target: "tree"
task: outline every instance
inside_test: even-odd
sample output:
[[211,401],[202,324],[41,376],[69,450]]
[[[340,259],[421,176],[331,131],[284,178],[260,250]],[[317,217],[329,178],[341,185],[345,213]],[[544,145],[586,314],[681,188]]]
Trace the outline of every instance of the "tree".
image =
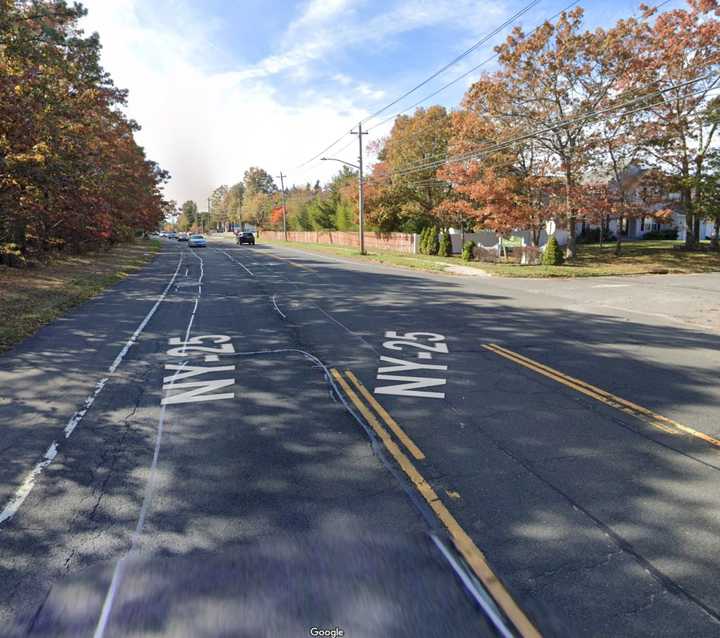
[[[554,26],[548,22],[527,35],[518,27],[497,50],[501,68],[495,77],[485,80],[469,90],[468,99],[472,102],[474,93],[479,91],[493,118],[510,120],[515,131],[524,130],[535,143],[535,151],[544,153],[545,159],[563,179],[565,190],[565,207],[561,218],[569,234],[567,256],[574,256],[577,205],[573,198],[574,187],[578,185],[589,164],[594,141],[593,130],[594,113],[612,91],[618,89],[620,76],[628,70],[604,54],[610,43],[608,34],[601,29],[591,32],[581,32],[583,10],[578,8],[561,14]],[[554,122],[568,122],[560,126],[550,126]]]
[[245,194],[251,196],[260,193],[268,195],[277,192],[277,188],[271,175],[263,169],[258,167],[252,167],[245,171],[243,181],[245,189]]
[[556,239],[555,235],[551,235],[546,245],[543,253],[542,262],[543,265],[561,265],[564,260],[562,251]]
[[271,195],[261,192],[248,192],[247,189],[243,200],[242,213],[241,217],[242,221],[251,223],[259,228],[263,228],[270,220],[272,210],[276,203]]
[[701,216],[714,222],[714,230],[711,245],[713,250],[720,250],[720,150],[715,150],[709,154],[706,160],[706,168],[700,180],[695,189],[698,194],[698,199],[696,208],[698,216]]
[[215,189],[210,197],[209,224],[218,228],[225,230],[226,225],[229,221],[228,208],[228,200],[229,190],[226,185],[222,185]]
[[436,178],[436,168],[431,166],[405,174],[399,171],[408,167],[420,167],[447,154],[450,131],[450,118],[445,108],[440,106],[433,106],[426,109],[420,108],[411,116],[402,115],[396,119],[389,136],[378,144],[378,161],[373,168],[366,190],[367,214],[368,222],[383,232],[398,231],[417,232],[429,223],[435,222],[435,210],[439,203],[447,197],[450,185]]
[[239,182],[230,187],[225,198],[225,210],[228,220],[232,223],[239,223],[241,219],[241,215],[243,200],[245,189],[244,183]]
[[703,213],[699,209],[706,157],[716,137],[720,123],[720,97],[711,95],[720,81],[720,20],[712,16],[712,12],[719,13],[717,0],[688,0],[689,9],[676,9],[657,15],[655,9],[645,8],[644,20],[640,34],[643,53],[635,79],[638,85],[651,86],[653,91],[663,91],[652,99],[650,110],[652,116],[637,131],[645,140],[644,151],[659,167],[668,169],[676,176],[687,221],[686,243],[688,247],[696,246],[699,240],[699,225]]
[[440,235],[438,255],[443,257],[447,257],[451,256],[452,252],[452,246],[450,234],[444,230]]
[[183,231],[187,231],[193,228],[199,221],[199,217],[197,204],[191,200],[186,200],[181,207],[181,213],[177,224],[179,229]]
[[139,125],[123,116],[127,93],[117,88],[100,64],[100,43],[97,35],[86,37],[77,25],[86,12],[80,5],[57,0],[22,2],[0,0],[0,261],[5,243],[14,245],[21,253],[67,247],[77,252],[107,242],[111,243],[131,238],[136,231],[157,229],[167,209],[160,188],[169,175],[148,159],[133,138]]

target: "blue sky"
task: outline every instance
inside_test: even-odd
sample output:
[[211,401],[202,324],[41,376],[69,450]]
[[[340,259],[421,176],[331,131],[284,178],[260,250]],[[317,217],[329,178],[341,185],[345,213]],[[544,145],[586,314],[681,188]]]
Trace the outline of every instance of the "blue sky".
[[[293,183],[328,179],[337,167],[319,162],[296,168],[362,118],[398,96],[476,42],[530,2],[458,0],[315,0],[270,2],[258,0],[84,0],[89,13],[84,25],[87,31],[99,31],[103,48],[103,62],[120,86],[130,90],[128,113],[144,127],[138,137],[150,156],[174,175],[167,194],[180,202],[194,198],[201,206],[214,186],[240,180],[246,167],[259,165],[276,175],[282,169]],[[503,38],[500,35],[394,109],[399,111],[491,55],[493,45]],[[636,2],[584,2],[588,26],[607,25],[636,11]],[[541,1],[517,22],[529,30],[567,5],[571,0],[560,2]],[[456,106],[474,75],[428,102]],[[342,152],[343,159],[353,160],[357,152],[354,145]],[[387,132],[390,124],[372,132],[376,136]]]

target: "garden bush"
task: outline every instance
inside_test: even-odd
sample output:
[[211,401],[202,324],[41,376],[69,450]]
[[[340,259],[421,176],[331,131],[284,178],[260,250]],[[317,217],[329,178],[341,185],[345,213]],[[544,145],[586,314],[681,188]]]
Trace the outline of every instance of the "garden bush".
[[465,261],[471,261],[474,257],[474,250],[477,244],[471,240],[465,243],[463,247],[462,254],[462,259]]
[[648,232],[643,235],[644,240],[678,240],[678,228],[673,228],[671,229],[667,229],[655,231]]
[[440,235],[439,242],[438,255],[443,257],[447,257],[451,256],[452,252],[452,246],[450,234],[446,231],[442,231]]
[[434,227],[430,229],[429,237],[427,243],[427,247],[428,251],[427,254],[432,255],[437,255],[439,250],[438,229]]
[[549,239],[545,247],[542,260],[542,265],[561,265],[564,261],[562,250],[556,238],[553,234]]

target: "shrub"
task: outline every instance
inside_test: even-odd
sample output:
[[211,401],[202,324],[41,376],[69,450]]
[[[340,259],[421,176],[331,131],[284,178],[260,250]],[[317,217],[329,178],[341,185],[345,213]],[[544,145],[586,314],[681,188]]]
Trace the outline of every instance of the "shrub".
[[475,241],[469,240],[464,244],[462,252],[462,259],[465,261],[471,261],[474,256],[474,250],[476,246]]
[[428,255],[437,255],[439,250],[439,246],[438,229],[433,227],[430,231],[428,242]]
[[[576,241],[578,243],[600,243],[600,228],[586,228],[581,234],[577,236]],[[616,237],[606,229],[604,228],[602,238],[603,242],[611,242],[616,241]]]
[[643,235],[643,239],[650,240],[677,240],[678,236],[678,228],[673,228],[671,229],[667,229],[655,231],[648,232]]
[[452,253],[452,246],[450,234],[446,231],[442,231],[440,235],[439,242],[438,255],[445,257],[449,257]]
[[429,227],[425,227],[420,234],[419,241],[419,245],[418,249],[421,254],[428,254],[428,242],[429,234],[431,230]]
[[545,247],[542,260],[542,265],[561,265],[564,261],[562,250],[556,238],[553,234],[549,239]]

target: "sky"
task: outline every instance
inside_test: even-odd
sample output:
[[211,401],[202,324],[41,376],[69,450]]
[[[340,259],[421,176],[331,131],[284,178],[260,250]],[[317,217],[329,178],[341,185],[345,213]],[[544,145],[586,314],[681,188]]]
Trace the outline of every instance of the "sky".
[[[86,32],[99,32],[103,49],[101,61],[118,86],[129,90],[127,113],[142,126],[137,142],[172,176],[165,195],[179,203],[192,198],[203,210],[214,187],[238,183],[249,166],[260,166],[276,177],[282,170],[290,184],[325,182],[341,167],[336,162],[307,161],[370,114],[388,104],[460,54],[528,5],[531,0],[303,0],[82,0],[89,13],[82,25]],[[493,48],[509,31],[510,26],[430,83],[367,124],[366,144],[388,133],[391,123],[373,128],[385,117],[402,110],[493,55]],[[637,3],[619,0],[580,2],[587,10],[587,26],[608,25],[636,11]],[[541,1],[512,24],[520,24],[528,31],[566,7],[572,0],[561,2]],[[425,103],[456,107],[478,71]],[[326,155],[357,162],[357,137],[348,135]],[[493,70],[491,60],[481,70]]]

